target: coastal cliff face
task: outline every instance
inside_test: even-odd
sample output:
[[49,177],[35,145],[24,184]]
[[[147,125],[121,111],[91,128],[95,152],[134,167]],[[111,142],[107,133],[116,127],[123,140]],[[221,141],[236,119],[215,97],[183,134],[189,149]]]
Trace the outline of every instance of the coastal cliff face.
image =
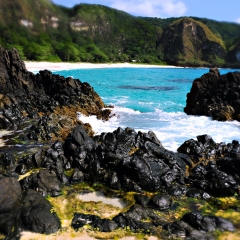
[[214,35],[207,26],[196,20],[189,18],[184,18],[179,20],[175,21],[166,28],[162,35],[160,42],[160,50],[164,52],[164,57],[167,62],[180,65],[185,63],[191,66],[198,65],[203,65],[208,63],[215,62],[216,58],[222,59],[225,58],[226,52],[222,40]]
[[240,72],[230,72],[221,76],[217,68],[213,69],[210,69],[209,73],[205,74],[200,78],[194,80],[192,87],[190,91],[187,95],[186,106],[183,111],[191,115],[198,115],[211,116],[213,120],[223,121],[230,120],[236,120],[240,121]]
[[80,112],[86,115],[95,115],[99,118],[106,120],[109,116],[111,110],[102,110],[104,104],[99,96],[88,83],[82,83],[81,81],[70,78],[66,78],[53,74],[49,71],[45,70],[35,75],[32,73],[27,71],[23,62],[20,58],[18,52],[14,49],[11,51],[7,51],[0,47],[0,82],[1,86],[0,91],[0,129],[5,129],[16,128],[27,119],[31,119],[39,117],[51,119],[55,119],[55,130],[48,133],[48,138],[57,137],[63,133],[65,126],[68,130],[64,134],[64,138],[77,123],[76,114]]

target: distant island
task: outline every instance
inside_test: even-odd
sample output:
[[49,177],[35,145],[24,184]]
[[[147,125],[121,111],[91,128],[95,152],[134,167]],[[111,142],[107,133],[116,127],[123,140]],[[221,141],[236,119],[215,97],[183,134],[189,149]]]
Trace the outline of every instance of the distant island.
[[45,61],[56,62],[89,62],[93,63],[116,62],[129,62],[183,66],[198,67],[207,66],[227,67],[240,68],[240,24],[227,22],[220,22],[213,20],[202,18],[191,17],[169,18],[165,19],[144,17],[135,17],[127,13],[101,5],[89,4],[81,4],[77,5],[72,8],[68,8],[54,4],[49,0],[30,1],[12,0],[13,1],[2,0],[0,6],[0,28],[1,34],[0,39],[0,43],[4,48],[9,49],[16,48],[23,60]]

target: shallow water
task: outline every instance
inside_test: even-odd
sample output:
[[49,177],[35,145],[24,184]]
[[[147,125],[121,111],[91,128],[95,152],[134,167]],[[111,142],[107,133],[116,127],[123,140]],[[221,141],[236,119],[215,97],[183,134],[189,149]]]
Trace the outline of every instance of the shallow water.
[[129,204],[121,198],[113,197],[107,197],[100,191],[95,191],[97,192],[92,192],[78,195],[78,199],[85,202],[89,202],[89,200],[96,202],[101,202],[105,204],[111,205],[115,207],[122,208],[124,208]]

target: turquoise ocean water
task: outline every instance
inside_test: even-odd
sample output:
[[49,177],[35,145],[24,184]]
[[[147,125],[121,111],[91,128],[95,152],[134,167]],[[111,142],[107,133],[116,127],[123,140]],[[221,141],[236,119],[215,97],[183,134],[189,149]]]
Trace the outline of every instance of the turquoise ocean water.
[[[190,90],[193,80],[201,76],[210,69],[198,68],[106,68],[84,69],[55,71],[54,73],[59,74],[66,77],[70,76],[79,79],[83,82],[88,82],[101,97],[106,104],[110,104],[115,106],[114,111],[115,115],[109,122],[104,122],[97,120],[94,116],[88,117],[79,114],[78,116],[82,121],[90,123],[97,134],[102,132],[113,131],[119,126],[123,128],[129,127],[146,132],[150,130],[155,132],[165,148],[175,151],[185,141],[191,138],[195,139],[197,135],[206,134],[211,135],[216,142],[231,142],[233,139],[240,140],[240,123],[235,121],[229,122],[222,122],[212,121],[210,118],[202,116],[188,116],[183,111],[186,101],[186,95]],[[238,71],[233,69],[220,69],[221,75],[230,71]]]

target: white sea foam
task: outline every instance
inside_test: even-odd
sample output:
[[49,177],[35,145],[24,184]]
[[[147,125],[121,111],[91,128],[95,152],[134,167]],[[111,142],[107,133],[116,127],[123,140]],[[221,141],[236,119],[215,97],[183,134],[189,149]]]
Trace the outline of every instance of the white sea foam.
[[109,132],[114,130],[119,127],[125,128],[126,127],[130,127],[138,131],[148,132],[149,130],[154,131],[157,136],[165,148],[169,150],[176,151],[179,146],[185,141],[192,138],[196,140],[196,136],[206,134],[210,135],[215,142],[224,142],[228,143],[234,140],[240,140],[240,122],[235,121],[227,122],[212,121],[211,118],[203,116],[189,116],[181,112],[166,112],[156,109],[155,112],[141,113],[128,108],[120,107],[114,107],[113,113],[116,115],[106,122],[99,120],[94,116],[87,117],[80,114],[79,119],[85,123],[87,122],[91,124],[96,134],[100,134],[102,132]]

